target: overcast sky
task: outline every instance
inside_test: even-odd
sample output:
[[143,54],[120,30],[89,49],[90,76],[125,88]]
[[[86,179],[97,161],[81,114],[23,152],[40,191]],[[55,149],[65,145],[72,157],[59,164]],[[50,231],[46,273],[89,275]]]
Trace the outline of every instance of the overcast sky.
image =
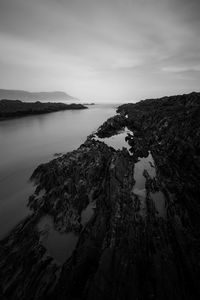
[[43,91],[60,90],[82,99],[101,101],[135,101],[145,98],[156,97],[200,90],[200,0],[194,0],[0,0],[0,88],[21,89],[32,91]]

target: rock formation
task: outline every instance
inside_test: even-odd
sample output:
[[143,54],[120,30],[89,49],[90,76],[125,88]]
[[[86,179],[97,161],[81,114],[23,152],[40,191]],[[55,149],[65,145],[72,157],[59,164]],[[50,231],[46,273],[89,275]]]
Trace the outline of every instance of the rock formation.
[[37,114],[41,114],[53,112],[63,110],[85,109],[87,108],[87,107],[81,104],[69,104],[50,102],[46,103],[42,103],[38,101],[33,103],[21,102],[23,101],[17,100],[10,100],[2,99],[4,100],[0,100],[0,120],[4,120],[4,119],[23,116]]
[[[200,207],[199,203],[200,184],[200,94],[193,93],[188,95],[168,97],[143,101],[133,104],[122,105],[118,109],[119,114],[108,120],[97,130],[97,135],[102,138],[111,136],[126,127],[133,132],[125,137],[131,148],[132,155],[126,149],[118,150],[108,147],[105,143],[95,140],[92,134],[78,149],[39,166],[33,173],[32,178],[36,185],[35,193],[30,197],[28,204],[33,214],[18,225],[0,244],[0,294],[3,299],[86,299],[90,300],[113,299],[200,299]],[[40,234],[36,229],[37,221],[45,214],[52,215],[56,230],[63,232],[75,232],[79,237],[75,250],[63,265],[59,265],[40,242]],[[96,203],[94,213],[84,226],[81,221],[81,213],[91,201]]]

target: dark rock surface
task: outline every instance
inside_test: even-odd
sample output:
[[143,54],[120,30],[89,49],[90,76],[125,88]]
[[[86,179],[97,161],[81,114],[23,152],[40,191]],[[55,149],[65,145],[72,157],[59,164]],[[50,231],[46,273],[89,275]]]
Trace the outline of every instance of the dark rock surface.
[[115,134],[120,130],[124,128],[126,125],[126,120],[124,116],[122,115],[117,115],[115,116],[110,118],[100,126],[97,133],[98,137],[102,138],[109,137]]
[[81,104],[74,104],[54,103],[55,102],[42,103],[38,101],[34,103],[31,103],[23,102],[19,100],[7,100],[3,99],[5,100],[0,100],[0,120],[4,120],[4,119],[23,116],[37,114],[41,114],[53,112],[62,110],[83,109],[87,109],[87,107]]
[[[120,114],[110,119],[102,125],[97,133],[101,137],[109,137],[127,126],[134,134],[126,136],[132,148],[132,156],[126,149],[116,150],[99,141],[94,140],[92,135],[78,149],[39,166],[33,173],[32,178],[36,185],[36,190],[28,202],[33,214],[17,226],[8,237],[0,242],[0,294],[3,299],[86,299],[90,300],[97,299],[178,299],[200,299],[200,155],[200,96],[197,92],[188,95],[169,97],[120,106],[117,110]],[[79,235],[79,240],[71,257],[61,266],[48,255],[48,251],[40,244],[39,235],[35,228],[39,218],[46,214],[52,215],[57,231],[67,232],[72,231]],[[142,171],[144,188],[138,189],[136,172],[138,164],[138,157],[148,157],[150,152],[154,160],[145,165]],[[81,225],[81,213],[91,201],[97,203],[94,213],[86,225]]]

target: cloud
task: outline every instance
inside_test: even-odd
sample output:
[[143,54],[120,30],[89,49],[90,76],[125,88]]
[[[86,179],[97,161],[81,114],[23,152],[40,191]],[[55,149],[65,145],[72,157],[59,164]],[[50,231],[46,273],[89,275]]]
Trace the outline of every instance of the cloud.
[[[0,77],[3,87],[28,89],[35,90],[61,89],[83,98],[108,99],[117,100],[131,98],[157,96],[167,93],[169,94],[181,90],[198,89],[199,75],[200,44],[199,35],[200,23],[198,15],[200,2],[196,0],[189,1],[183,0],[123,0],[33,0],[0,0],[0,45],[1,49],[0,66]],[[182,73],[181,77],[176,76],[176,73]],[[189,72],[190,79],[185,75]]]
[[179,66],[170,66],[162,68],[162,71],[172,73],[178,73],[183,72],[194,71],[198,71],[196,72],[200,71],[200,65],[196,65],[198,66],[187,67],[181,66],[183,67]]

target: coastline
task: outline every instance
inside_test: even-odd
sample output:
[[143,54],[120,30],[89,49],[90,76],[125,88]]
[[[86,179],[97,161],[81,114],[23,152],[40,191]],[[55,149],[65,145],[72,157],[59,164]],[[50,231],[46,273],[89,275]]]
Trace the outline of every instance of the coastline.
[[[94,133],[77,149],[54,159],[48,163],[40,165],[33,173],[32,178],[36,185],[35,193],[29,198],[29,206],[34,214],[19,224],[1,243],[0,254],[1,270],[4,275],[0,280],[3,288],[2,295],[12,295],[13,299],[24,299],[31,291],[33,300],[39,296],[43,299],[62,299],[69,297],[92,299],[113,299],[117,291],[121,300],[126,293],[128,299],[135,295],[139,297],[154,299],[173,299],[175,294],[185,299],[197,299],[200,293],[198,282],[199,267],[196,263],[199,259],[199,212],[198,203],[199,189],[198,185],[199,179],[198,141],[199,127],[200,96],[197,92],[187,95],[148,100],[133,104],[126,104],[119,107],[117,111],[119,114],[107,120],[98,130],[96,134],[99,138],[111,137],[126,127],[133,133],[126,136],[126,140],[131,148],[130,153],[125,148],[121,150],[110,147],[104,143],[94,139]],[[79,238],[72,255],[60,266],[40,242],[40,233],[34,227],[41,215],[49,215],[53,217],[55,229],[61,232],[75,232]],[[87,223],[83,225],[81,221],[81,212],[95,201],[93,213]],[[10,277],[9,269],[18,266],[22,273]],[[136,165],[142,161],[143,168],[138,176]],[[30,260],[34,253],[35,260]],[[18,287],[14,286],[17,279]],[[29,288],[33,285],[34,289]]]
[[86,105],[71,103],[73,104],[68,104],[52,102],[44,103],[38,101],[33,103],[27,102],[23,102],[19,100],[6,100],[2,99],[4,100],[0,100],[0,121],[16,118],[32,115],[42,114],[54,112],[62,110],[70,110],[83,109],[87,109]]

